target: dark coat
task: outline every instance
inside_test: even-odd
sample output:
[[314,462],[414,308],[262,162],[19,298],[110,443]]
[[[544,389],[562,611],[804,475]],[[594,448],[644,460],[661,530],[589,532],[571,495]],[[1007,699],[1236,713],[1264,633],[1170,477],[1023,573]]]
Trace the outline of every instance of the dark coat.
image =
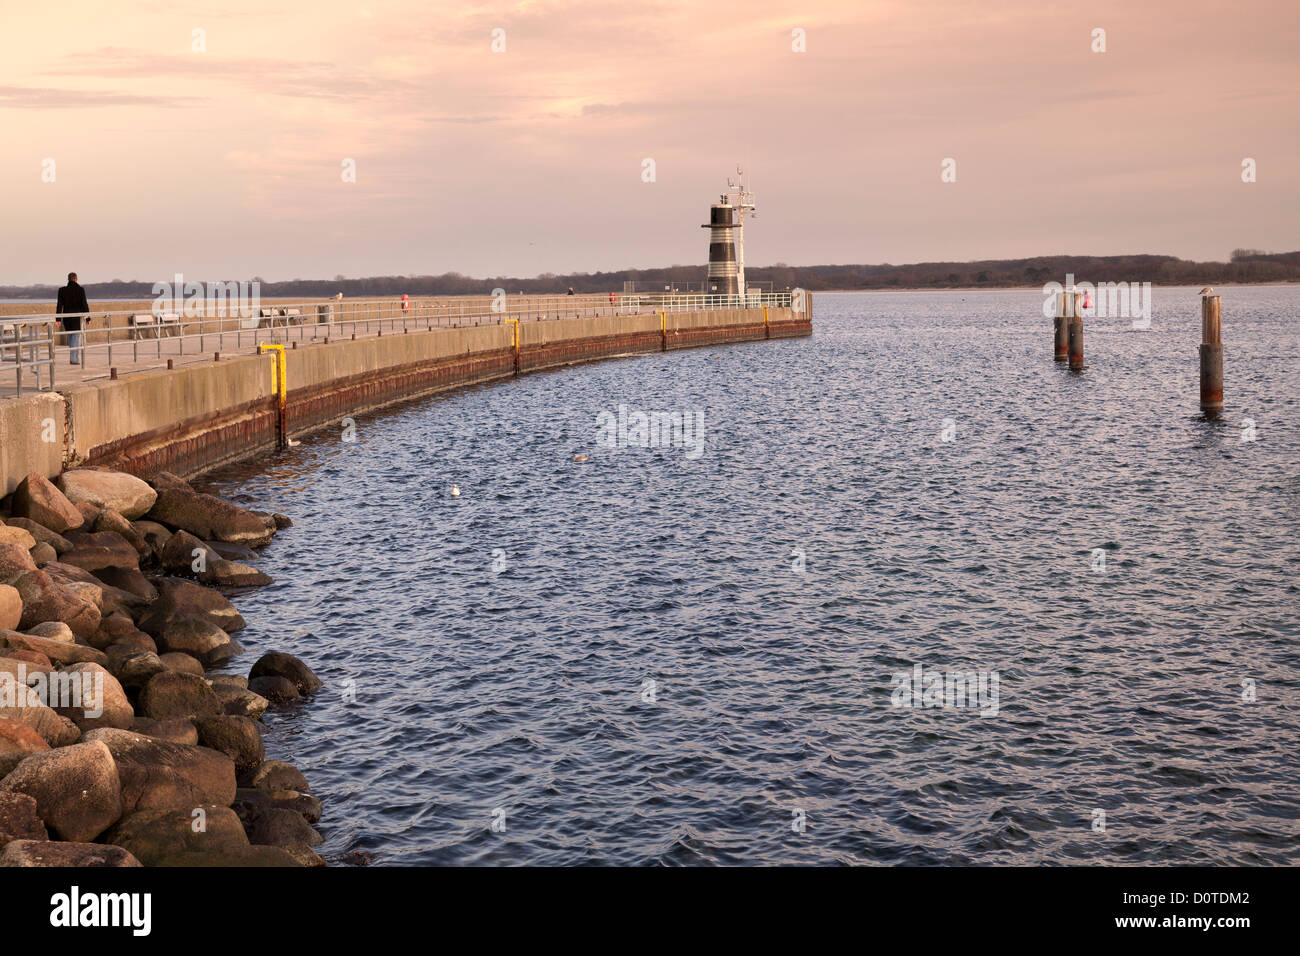
[[78,283],[70,281],[66,286],[59,289],[56,308],[56,314],[62,316],[63,329],[71,331],[79,331],[82,326],[82,316],[90,312],[84,289]]

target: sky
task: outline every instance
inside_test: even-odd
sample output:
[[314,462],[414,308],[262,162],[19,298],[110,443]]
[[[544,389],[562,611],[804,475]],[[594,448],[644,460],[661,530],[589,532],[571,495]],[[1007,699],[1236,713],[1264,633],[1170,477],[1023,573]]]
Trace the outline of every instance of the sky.
[[[305,0],[225,0],[219,3],[0,0],[0,284],[56,283],[71,269],[90,282],[114,279],[283,279],[462,273],[485,278],[706,262],[708,208],[742,162],[756,198],[758,218],[745,228],[748,264],[894,263],[1055,255],[1162,254],[1223,261],[1235,247],[1300,250],[1300,6],[1295,0],[1067,2],[1045,0],[786,2],[641,2],[525,0],[514,4]],[[1255,182],[1242,182],[1245,160],[1254,160]]]

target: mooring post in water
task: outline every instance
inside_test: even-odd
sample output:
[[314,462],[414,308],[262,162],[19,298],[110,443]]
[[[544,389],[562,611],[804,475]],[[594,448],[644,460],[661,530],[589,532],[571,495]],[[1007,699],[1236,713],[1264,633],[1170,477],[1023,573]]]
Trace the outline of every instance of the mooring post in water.
[[1054,360],[1063,362],[1068,360],[1068,327],[1069,317],[1073,309],[1074,293],[1062,292],[1057,294],[1056,316],[1054,322]]
[[1221,340],[1221,297],[1208,288],[1202,293],[1202,342],[1200,346],[1200,407],[1208,418],[1216,418],[1223,409],[1223,348]]
[[1082,294],[1071,292],[1070,296],[1068,324],[1068,352],[1069,370],[1074,371],[1082,371],[1084,367],[1084,351],[1083,328],[1081,310]]
[[272,366],[272,390],[278,395],[277,438],[277,443],[280,448],[287,448],[287,396],[286,367],[284,346],[280,344],[272,344],[262,343],[257,346],[259,354],[265,350],[274,350],[276,354],[276,359]]

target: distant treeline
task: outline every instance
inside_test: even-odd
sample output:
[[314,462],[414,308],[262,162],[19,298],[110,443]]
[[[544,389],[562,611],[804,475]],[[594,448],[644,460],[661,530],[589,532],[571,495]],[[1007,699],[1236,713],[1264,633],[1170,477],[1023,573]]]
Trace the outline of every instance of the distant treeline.
[[[748,282],[771,283],[774,289],[802,288],[814,291],[909,288],[1022,287],[1063,280],[1071,272],[1079,282],[1151,282],[1157,285],[1246,283],[1300,281],[1300,251],[1274,254],[1238,248],[1228,262],[1194,262],[1170,256],[1150,255],[1110,256],[1049,256],[1026,259],[921,263],[906,265],[839,265],[746,267]],[[261,283],[260,295],[267,298],[319,298],[342,293],[348,297],[376,296],[485,294],[496,288],[532,294],[562,293],[572,286],[577,292],[601,293],[622,290],[626,281],[635,281],[639,290],[652,290],[664,286],[701,290],[705,269],[704,265],[676,265],[666,268],[566,274],[546,273],[532,278],[502,277],[475,278],[456,273],[421,276],[389,276],[364,278],[304,279]],[[85,284],[89,297],[97,299],[152,299],[152,281],[116,281]],[[0,298],[54,298],[56,285],[0,286]]]

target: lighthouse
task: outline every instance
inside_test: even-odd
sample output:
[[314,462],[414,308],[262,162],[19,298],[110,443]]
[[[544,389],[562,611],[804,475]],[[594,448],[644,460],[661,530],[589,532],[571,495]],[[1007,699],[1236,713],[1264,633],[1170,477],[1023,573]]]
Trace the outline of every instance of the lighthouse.
[[755,215],[752,194],[748,191],[743,170],[737,166],[737,179],[728,179],[728,191],[720,196],[720,201],[710,207],[710,222],[702,226],[710,230],[710,241],[706,288],[707,294],[739,299],[744,295],[745,286],[743,240],[743,226],[746,213]]

